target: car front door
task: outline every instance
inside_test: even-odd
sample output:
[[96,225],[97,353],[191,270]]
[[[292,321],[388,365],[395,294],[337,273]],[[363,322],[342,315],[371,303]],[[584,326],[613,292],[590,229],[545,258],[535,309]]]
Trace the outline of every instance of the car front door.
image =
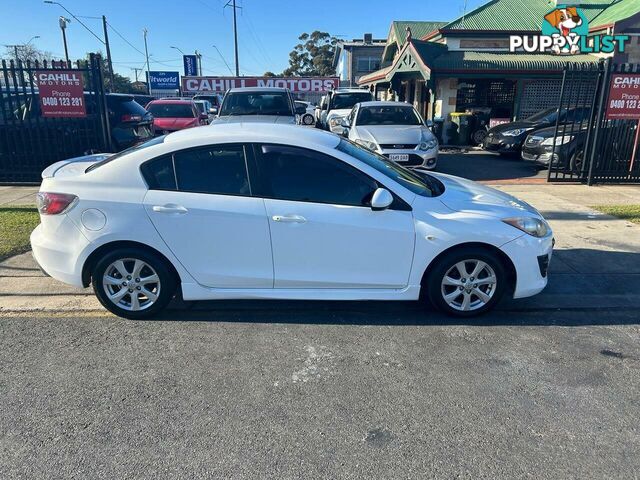
[[270,227],[274,267],[274,288],[402,288],[407,285],[412,263],[415,239],[414,221],[410,207],[399,198],[389,209],[374,212],[368,204],[372,194],[379,185],[375,180],[337,158],[301,148],[278,145],[261,145],[255,147],[257,176],[256,189],[265,199],[265,206]]
[[223,144],[183,150],[145,163],[141,169],[150,188],[144,200],[145,209],[154,226],[164,241],[185,268],[202,286],[223,288],[273,288],[273,268],[269,229],[263,200],[252,196],[245,155],[246,147],[236,144]]

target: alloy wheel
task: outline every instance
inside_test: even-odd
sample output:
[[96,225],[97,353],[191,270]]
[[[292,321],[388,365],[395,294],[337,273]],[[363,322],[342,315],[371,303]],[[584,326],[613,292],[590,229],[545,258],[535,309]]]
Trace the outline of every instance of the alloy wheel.
[[476,259],[468,259],[457,263],[448,269],[441,282],[441,294],[444,300],[452,309],[460,311],[473,311],[484,307],[494,296],[497,286],[497,276],[492,267],[486,262]]
[[113,262],[106,268],[102,280],[104,290],[109,300],[118,307],[128,311],[138,311],[147,309],[153,305],[160,295],[161,283],[159,275],[149,264],[142,260],[133,258],[122,258]]

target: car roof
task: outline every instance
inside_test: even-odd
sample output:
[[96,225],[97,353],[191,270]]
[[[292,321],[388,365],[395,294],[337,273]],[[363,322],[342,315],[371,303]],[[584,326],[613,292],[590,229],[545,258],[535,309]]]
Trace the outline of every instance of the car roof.
[[227,93],[246,92],[255,92],[274,93],[279,92],[283,93],[289,91],[289,89],[280,87],[244,87],[240,88],[233,88],[229,89]]
[[410,108],[414,108],[411,104],[403,102],[389,101],[367,101],[365,102],[361,102],[359,103],[361,107],[376,106],[398,106]]
[[155,99],[157,100],[153,100],[149,103],[160,104],[189,104],[193,103],[193,100],[187,99]]
[[170,134],[164,139],[164,144],[181,143],[222,142],[226,143],[233,142],[248,142],[281,143],[304,146],[320,145],[329,148],[335,148],[341,139],[337,135],[322,130],[308,128],[297,125],[267,124],[260,124],[260,128],[256,128],[256,124],[252,122],[246,123],[241,121],[236,123],[226,124],[218,124],[181,130]]
[[344,93],[371,93],[368,89],[352,88],[345,88],[341,89],[337,89],[333,91],[333,95]]

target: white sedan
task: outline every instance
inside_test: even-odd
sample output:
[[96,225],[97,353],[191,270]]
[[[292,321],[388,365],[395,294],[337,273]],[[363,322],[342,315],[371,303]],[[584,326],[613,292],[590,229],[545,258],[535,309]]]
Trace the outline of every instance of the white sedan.
[[372,101],[356,104],[349,115],[342,124],[345,129],[343,134],[351,140],[387,157],[391,160],[399,163],[404,166],[425,168],[430,170],[435,168],[438,156],[438,141],[416,110],[410,104],[395,102]]
[[539,293],[547,283],[547,268],[552,250],[552,232],[536,209],[504,193],[455,177],[410,171],[367,149],[331,133],[292,126],[231,124],[191,129],[160,137],[115,155],[95,155],[59,162],[45,169],[38,199],[41,222],[31,235],[32,253],[43,270],[54,278],[76,286],[92,286],[98,298],[109,311],[126,318],[140,318],[157,314],[180,288],[184,300],[229,299],[410,300],[428,297],[436,307],[450,314],[468,316],[488,311],[504,293],[521,298]]

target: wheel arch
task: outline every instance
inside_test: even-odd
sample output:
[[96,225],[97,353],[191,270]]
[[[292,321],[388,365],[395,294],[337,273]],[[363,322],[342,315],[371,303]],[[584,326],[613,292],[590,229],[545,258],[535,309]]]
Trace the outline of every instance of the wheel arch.
[[[421,287],[425,286],[429,275],[432,270],[443,257],[454,251],[466,248],[480,248],[495,254],[501,261],[507,273],[509,283],[508,290],[512,293],[515,288],[517,277],[516,269],[510,257],[503,251],[499,248],[490,244],[479,242],[468,242],[454,245],[440,252],[428,265],[422,275],[420,283]],[[421,296],[426,292],[426,288],[421,288]]]
[[179,288],[181,282],[181,278],[173,264],[165,255],[156,249],[148,245],[133,241],[113,241],[102,245],[92,252],[85,261],[82,270],[82,283],[84,287],[88,287],[91,283],[91,273],[95,265],[101,256],[110,251],[120,248],[137,248],[145,250],[156,255],[164,261],[169,269],[175,277],[176,282]]

